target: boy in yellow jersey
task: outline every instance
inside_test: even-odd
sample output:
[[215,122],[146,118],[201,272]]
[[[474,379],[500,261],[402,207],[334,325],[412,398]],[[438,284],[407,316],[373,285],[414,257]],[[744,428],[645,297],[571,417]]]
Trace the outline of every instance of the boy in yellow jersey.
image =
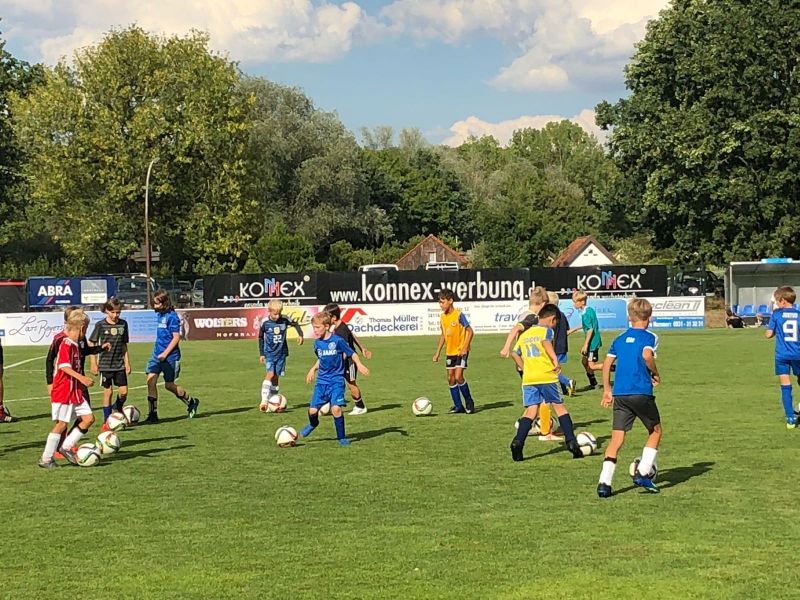
[[[446,362],[447,378],[453,405],[448,412],[452,414],[464,413],[471,414],[475,412],[474,401],[463,374],[467,364],[471,341],[474,333],[466,316],[459,310],[454,307],[454,293],[448,289],[444,289],[439,292],[439,305],[442,310],[441,321],[441,333],[436,352],[433,356],[433,362],[438,362],[442,349],[446,344]],[[465,401],[462,405],[461,395]]]
[[523,372],[522,385],[524,413],[519,422],[517,433],[510,446],[513,461],[522,461],[525,442],[541,404],[550,404],[558,419],[567,447],[575,458],[582,458],[583,454],[576,441],[573,423],[565,406],[559,390],[558,375],[561,369],[553,347],[554,329],[558,316],[558,307],[552,304],[545,304],[540,311],[538,324],[531,327],[520,335],[514,347],[512,357]]

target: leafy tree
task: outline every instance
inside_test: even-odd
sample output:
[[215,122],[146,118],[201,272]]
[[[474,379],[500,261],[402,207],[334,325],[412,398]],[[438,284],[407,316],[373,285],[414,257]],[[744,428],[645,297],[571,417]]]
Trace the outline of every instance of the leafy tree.
[[284,223],[277,223],[272,231],[262,236],[255,245],[251,253],[251,260],[255,259],[262,270],[276,272],[292,272],[304,270],[316,270],[322,267],[314,260],[314,251],[313,246],[307,238],[300,234],[290,232]]
[[800,251],[800,82],[797,76],[800,51],[800,5],[773,0],[755,3],[744,0],[675,0],[651,25],[626,71],[626,83],[632,94],[614,105],[604,102],[597,106],[597,123],[613,129],[609,151],[625,176],[633,214],[640,211],[643,227],[651,229],[656,248],[674,247],[679,259],[719,262],[773,255],[797,256]]

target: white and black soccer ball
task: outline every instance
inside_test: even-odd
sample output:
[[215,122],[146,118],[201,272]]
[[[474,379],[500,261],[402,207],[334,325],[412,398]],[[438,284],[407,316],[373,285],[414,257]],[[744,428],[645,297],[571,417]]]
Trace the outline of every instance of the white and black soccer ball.
[[297,430],[290,426],[282,426],[276,430],[275,437],[276,442],[279,447],[283,448],[295,446],[298,438]]
[[584,456],[588,456],[594,453],[598,447],[596,438],[588,431],[584,431],[577,434],[576,441],[580,449]]
[[319,409],[317,413],[321,416],[329,416],[331,413],[331,406],[330,402],[323,404]]
[[432,410],[432,404],[430,400],[426,397],[418,397],[413,401],[412,406],[412,413],[416,416],[426,416],[431,414]]
[[78,465],[84,467],[88,467],[96,465],[101,460],[101,456],[100,452],[94,444],[87,443],[80,446],[76,451],[75,455]]
[[285,411],[287,406],[287,400],[285,396],[281,394],[276,394],[267,399],[267,410],[264,412],[272,412],[277,413]]
[[[530,430],[529,429],[528,436],[540,435],[539,434],[538,421],[538,417],[536,420],[535,418],[533,425]],[[517,431],[519,428],[519,419],[515,421],[515,425],[514,426]]]
[[122,412],[126,420],[126,426],[134,425],[138,423],[140,419],[141,415],[139,410],[136,406],[132,404],[128,404],[123,407]]
[[106,424],[111,431],[119,431],[125,428],[127,424],[127,419],[122,412],[115,411],[110,414],[106,420]]
[[121,443],[119,436],[113,431],[106,431],[100,433],[98,436],[96,446],[101,455],[105,456],[112,454],[120,449]]
[[[637,475],[638,466],[641,460],[641,457],[637,457],[629,466],[629,473],[631,478],[635,478]],[[649,479],[652,481],[656,481],[658,474],[658,468],[655,462],[654,462],[647,477]]]

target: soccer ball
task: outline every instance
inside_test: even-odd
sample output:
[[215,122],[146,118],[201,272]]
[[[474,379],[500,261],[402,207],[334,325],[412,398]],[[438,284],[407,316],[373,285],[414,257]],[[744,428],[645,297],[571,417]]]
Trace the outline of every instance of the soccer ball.
[[327,416],[330,415],[331,409],[331,405],[329,402],[322,405],[319,409],[319,415],[323,416]]
[[432,410],[432,404],[430,400],[426,397],[418,397],[412,404],[412,411],[415,416],[426,416],[431,414]]
[[[539,418],[535,419],[531,428],[528,433],[528,437],[529,436],[539,435],[540,431],[539,428],[538,419]],[[515,423],[515,429],[518,430],[519,428],[519,418]]]
[[576,441],[584,456],[588,456],[594,453],[597,448],[597,439],[590,433],[585,431],[577,434]]
[[279,447],[283,448],[295,446],[298,435],[295,429],[289,426],[282,426],[275,432],[275,439]]
[[114,411],[110,414],[106,421],[108,428],[112,431],[118,431],[123,429],[126,425],[127,421],[125,415],[121,412]]
[[126,420],[126,426],[135,424],[139,422],[140,418],[140,411],[136,406],[131,404],[123,407],[122,412]]
[[264,412],[285,412],[287,405],[287,401],[286,397],[280,394],[277,394],[270,397],[267,401],[267,410]]
[[96,446],[101,455],[109,455],[119,450],[121,443],[119,436],[114,431],[105,431],[98,435]]
[[79,465],[85,467],[93,466],[99,462],[101,458],[100,452],[94,444],[86,443],[79,447],[76,453],[76,458]]
[[[629,473],[632,479],[637,476],[637,471],[641,458],[637,457],[629,466]],[[653,462],[650,472],[646,477],[652,481],[655,481],[657,477],[658,473],[658,469],[657,465]]]

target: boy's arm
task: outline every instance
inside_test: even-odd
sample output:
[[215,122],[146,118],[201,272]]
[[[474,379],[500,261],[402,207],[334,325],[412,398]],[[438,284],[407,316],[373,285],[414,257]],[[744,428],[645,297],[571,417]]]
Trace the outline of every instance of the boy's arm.
[[306,383],[310,384],[314,381],[315,375],[319,368],[319,360],[317,360],[311,368],[308,373],[306,377]]
[[522,371],[524,367],[524,363],[521,357],[517,352],[512,352],[511,356],[513,360],[516,364],[519,370]]
[[656,364],[655,360],[655,356],[651,348],[644,348],[642,355],[646,365],[651,374],[653,384],[657,386],[660,382],[660,376]]
[[52,385],[54,377],[55,363],[57,355],[57,348],[54,342],[50,345],[46,359],[45,372],[46,382],[48,386]]
[[264,335],[265,337],[263,322],[259,327],[258,339],[258,343],[259,353],[262,358],[264,357]]
[[465,339],[460,352],[462,356],[466,354],[470,351],[471,342],[474,336],[474,331],[471,326],[466,328],[466,334]]
[[172,339],[164,351],[157,357],[159,361],[164,361],[169,354],[177,347],[180,341],[180,332],[173,332],[173,336]]
[[608,353],[603,363],[602,373],[604,390],[601,402],[602,407],[607,408],[611,406],[613,402],[611,379],[611,368],[616,359],[616,356]]
[[581,351],[581,355],[586,355],[588,352],[589,345],[593,335],[594,329],[590,327],[586,332],[586,334],[583,345]]
[[552,342],[549,340],[542,340],[542,346],[553,364],[557,374],[561,371],[561,367],[556,356]]
[[509,356],[510,350],[519,335],[522,331],[522,326],[518,323],[509,331],[504,345],[500,352],[501,357],[507,358]]
[[304,333],[302,328],[298,322],[294,320],[291,320],[290,323],[297,333],[298,334],[297,343],[298,347],[304,343]]
[[123,346],[124,350],[123,355],[124,363],[124,367],[127,375],[130,375],[131,372],[131,368],[129,358],[128,348],[127,343]]
[[357,366],[358,372],[365,376],[369,375],[369,370],[361,361],[357,353],[353,353],[351,357],[352,361]]
[[352,333],[353,346],[358,348],[359,351],[363,354],[365,358],[370,359],[372,355],[371,351],[370,351],[364,347],[358,338]]
[[436,352],[433,356],[433,362],[438,362],[442,349],[445,343],[445,335],[444,328],[442,325],[442,332],[439,338]]
[[77,380],[81,383],[87,387],[91,387],[94,383],[92,379],[86,376],[82,375],[70,367],[69,366],[65,366],[60,368],[61,371],[73,378]]

